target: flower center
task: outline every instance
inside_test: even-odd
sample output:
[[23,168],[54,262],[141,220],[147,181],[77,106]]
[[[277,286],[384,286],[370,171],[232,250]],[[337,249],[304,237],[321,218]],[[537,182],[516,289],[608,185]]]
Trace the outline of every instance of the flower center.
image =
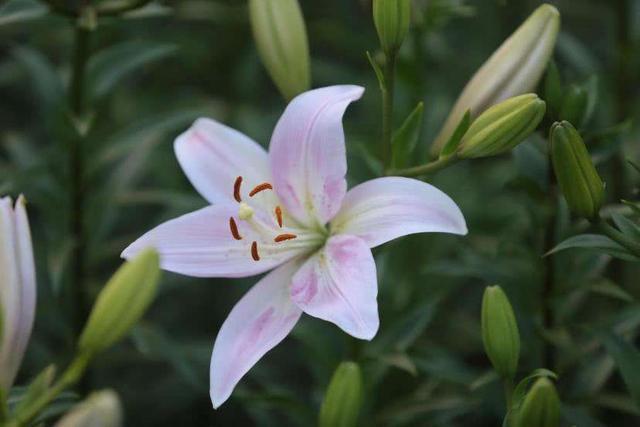
[[[313,234],[302,238],[292,231],[298,231],[291,229],[285,230],[284,215],[283,209],[277,204],[273,209],[268,209],[269,215],[273,215],[274,222],[270,224],[265,220],[264,215],[257,215],[253,207],[243,201],[241,192],[243,180],[242,176],[238,176],[235,181],[233,187],[234,199],[239,203],[237,219],[249,225],[259,238],[251,241],[249,253],[253,260],[259,261],[263,252],[275,253],[291,247],[296,239],[295,246],[313,246],[319,238]],[[243,240],[243,236],[234,217],[229,217],[229,224],[230,233],[235,240]],[[263,191],[273,191],[273,186],[266,181],[255,186],[248,194],[251,199]]]

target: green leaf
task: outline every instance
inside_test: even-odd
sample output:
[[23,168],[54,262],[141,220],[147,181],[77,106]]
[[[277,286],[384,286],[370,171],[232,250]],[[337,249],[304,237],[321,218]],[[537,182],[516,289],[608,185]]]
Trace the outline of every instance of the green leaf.
[[15,24],[22,24],[26,22],[40,18],[48,14],[48,7],[35,0],[10,0],[0,7],[0,26]]
[[611,217],[617,228],[624,234],[636,241],[640,243],[640,226],[625,216],[618,213],[612,213]]
[[130,41],[108,48],[98,53],[89,61],[87,73],[89,80],[90,93],[94,100],[98,100],[110,92],[120,81],[147,65],[161,60],[177,52],[177,46],[173,44],[161,43],[146,41]]
[[408,165],[409,159],[415,148],[419,137],[423,119],[424,104],[420,101],[410,114],[409,114],[399,129],[394,134],[392,140],[392,168],[401,168]]
[[589,289],[592,292],[627,302],[634,302],[634,297],[621,287],[615,283],[611,281],[606,279],[602,279],[602,280],[590,286]]
[[467,110],[456,127],[453,133],[449,139],[445,144],[442,149],[440,153],[440,158],[446,157],[453,154],[457,149],[463,137],[469,128],[471,124],[472,120],[471,119],[470,110]]
[[23,67],[31,81],[31,86],[34,94],[43,108],[45,115],[50,111],[60,105],[64,98],[65,91],[62,82],[53,65],[42,53],[27,47],[18,47],[12,50],[13,56]]
[[371,52],[367,51],[366,55],[376,75],[379,85],[380,90],[383,91],[385,90],[385,81],[383,72],[380,66],[370,53]]
[[629,261],[639,261],[639,259],[622,246],[608,237],[602,235],[592,234],[581,234],[569,238],[562,242],[544,255],[547,256],[563,250],[574,248],[580,248],[593,249],[611,256],[617,258]]
[[603,343],[608,352],[614,360],[627,387],[637,406],[640,408],[640,352],[631,344],[620,337],[609,332],[605,332],[603,338]]
[[40,373],[35,378],[26,389],[19,402],[16,406],[14,410],[17,413],[21,412],[28,408],[35,401],[45,393],[50,387],[55,377],[56,369],[54,365],[50,365]]

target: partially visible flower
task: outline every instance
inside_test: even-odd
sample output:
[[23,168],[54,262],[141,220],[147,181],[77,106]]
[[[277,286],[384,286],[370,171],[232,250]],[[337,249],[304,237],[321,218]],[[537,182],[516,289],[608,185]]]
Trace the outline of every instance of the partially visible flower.
[[61,419],[55,425],[55,427],[120,427],[122,424],[122,407],[117,394],[110,390],[105,390],[92,393],[87,399],[77,405]]
[[532,91],[542,76],[553,51],[560,26],[560,16],[558,11],[553,5],[543,4],[499,47],[474,75],[467,84],[456,102],[432,146],[432,154],[437,155],[453,133],[457,125],[466,112],[470,110],[472,118],[478,117],[483,111],[502,100]]
[[2,318],[0,336],[0,389],[6,391],[12,386],[20,366],[31,332],[34,318],[36,299],[36,280],[30,230],[25,207],[26,201],[21,195],[14,204],[10,197],[0,198],[0,314]]
[[160,253],[161,268],[197,277],[246,277],[277,268],[259,281],[234,307],[217,336],[211,362],[211,398],[215,408],[223,403],[241,378],[263,355],[286,337],[296,324],[302,312],[332,322],[354,337],[371,340],[378,330],[377,281],[375,262],[370,249],[404,235],[423,232],[467,233],[465,221],[457,205],[444,193],[432,186],[417,180],[399,177],[378,178],[359,185],[347,192],[347,164],[342,117],[348,105],[361,97],[364,88],[347,85],[322,88],[301,94],[288,105],[272,135],[269,153],[248,137],[213,120],[200,119],[175,141],[176,156],[184,171],[195,187],[212,205],[159,225],[125,249],[122,256],[129,258],[147,247],[155,247]]

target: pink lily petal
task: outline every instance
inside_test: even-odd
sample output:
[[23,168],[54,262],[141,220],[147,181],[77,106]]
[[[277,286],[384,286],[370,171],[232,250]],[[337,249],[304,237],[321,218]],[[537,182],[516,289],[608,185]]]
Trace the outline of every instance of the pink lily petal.
[[[249,226],[238,219],[238,206],[231,204],[222,204],[209,206],[168,221],[151,230],[138,239],[123,251],[122,257],[129,259],[145,248],[154,247],[160,254],[161,269],[196,277],[247,277],[265,272],[281,264],[308,249],[297,245],[258,245],[260,261],[253,260],[251,252],[252,242],[258,240],[254,232]],[[230,217],[235,219],[242,240],[235,240],[230,229]]]
[[289,288],[292,276],[299,266],[298,261],[291,261],[268,274],[255,285],[250,290],[234,307],[220,329],[214,345],[210,370],[210,395],[214,408],[217,408],[228,399],[237,383],[261,357],[283,340],[295,326],[302,312],[289,298]]
[[343,206],[332,222],[332,230],[334,234],[346,234],[355,235],[363,239],[371,248],[401,236],[425,232],[439,232],[463,235],[467,233],[466,223],[462,213],[454,201],[444,193],[433,186],[414,179],[399,177],[384,177],[365,182],[351,189],[344,199]]
[[308,259],[294,276],[291,291],[291,298],[305,313],[334,323],[349,334],[357,338],[371,340],[377,332],[379,325],[377,301],[377,280],[375,263],[371,251],[363,240],[354,236],[340,235],[329,238],[324,248]]
[[351,102],[360,98],[364,89],[358,86],[346,85],[326,87],[303,93],[291,101],[276,126],[270,142],[270,163],[276,191],[289,214],[301,223],[308,225],[324,224],[332,218],[338,210],[346,192],[346,184],[345,175],[347,170],[345,144],[342,117],[347,107]]
[[0,199],[0,270],[3,276],[0,280],[0,302],[3,318],[3,331],[0,343],[0,389],[7,390],[11,387],[18,371],[31,334],[35,314],[36,294],[36,281],[30,230],[26,212],[24,199],[21,195],[16,202],[14,211],[11,199],[7,198]]
[[200,118],[186,131],[175,140],[174,147],[177,158],[183,170],[193,185],[201,195],[211,203],[220,203],[233,200],[234,194],[234,182],[238,176],[242,176],[247,185],[253,186],[269,180],[270,176],[267,153],[261,146],[248,137],[237,131],[213,120],[204,118]]

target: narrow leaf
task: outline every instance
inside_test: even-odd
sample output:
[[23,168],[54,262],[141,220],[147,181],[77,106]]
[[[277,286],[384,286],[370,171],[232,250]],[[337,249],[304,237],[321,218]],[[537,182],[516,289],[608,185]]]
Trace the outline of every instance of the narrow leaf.
[[467,110],[458,124],[449,140],[446,143],[442,149],[439,157],[441,158],[446,157],[454,153],[457,149],[461,142],[464,135],[470,127],[471,123],[471,119],[470,110]]
[[371,52],[367,51],[366,55],[376,75],[379,85],[381,91],[385,91],[385,82],[384,75],[380,66],[370,53]]
[[547,256],[560,251],[573,248],[582,248],[593,249],[611,256],[617,258],[629,261],[638,261],[637,257],[630,253],[623,247],[611,239],[605,236],[594,234],[581,234],[569,238],[559,244],[547,253],[544,255]]
[[399,129],[394,133],[392,140],[392,168],[401,168],[408,165],[409,159],[415,148],[419,137],[423,118],[424,104],[420,101],[410,114],[409,114]]
[[637,406],[640,408],[640,352],[630,343],[611,333],[605,332],[603,339],[603,343],[608,352],[614,360],[627,387]]
[[37,19],[44,16],[48,13],[48,7],[35,0],[10,0],[0,7],[0,26],[15,24],[22,24],[29,21]]

